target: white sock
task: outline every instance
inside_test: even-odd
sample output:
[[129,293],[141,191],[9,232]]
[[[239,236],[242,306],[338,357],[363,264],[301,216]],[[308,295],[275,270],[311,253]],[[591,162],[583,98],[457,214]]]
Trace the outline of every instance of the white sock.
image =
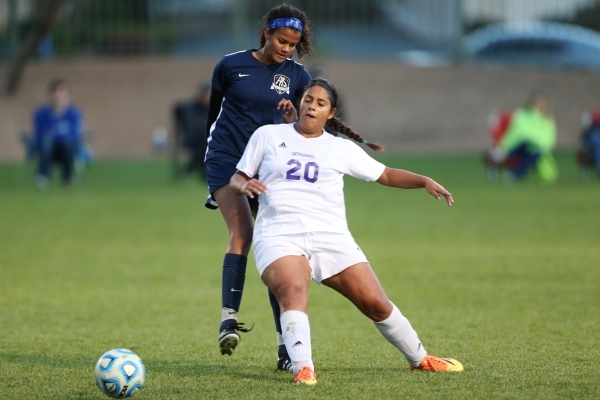
[[413,367],[419,367],[427,353],[407,318],[403,316],[398,308],[393,304],[393,309],[391,314],[386,320],[379,322],[374,322],[376,327],[386,339],[401,351],[407,360]]
[[224,321],[230,319],[235,319],[237,322],[237,311],[236,311],[233,309],[225,307],[223,307],[222,310],[222,321]]
[[314,372],[314,365],[312,359],[312,355],[310,331],[310,327],[307,314],[299,311],[291,310],[281,314],[280,319],[282,330],[282,336],[288,353],[292,362],[293,370],[295,375],[302,367],[309,366]]
[[277,340],[278,346],[282,345],[286,344],[285,343],[282,336],[278,331],[277,333]]

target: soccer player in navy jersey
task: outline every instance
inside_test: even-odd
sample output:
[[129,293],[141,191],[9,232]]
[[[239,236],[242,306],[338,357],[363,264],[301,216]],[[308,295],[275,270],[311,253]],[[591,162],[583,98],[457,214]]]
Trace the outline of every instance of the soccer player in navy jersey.
[[[230,238],[223,264],[222,293],[222,321],[219,328],[219,344],[221,353],[231,355],[240,341],[239,331],[248,331],[237,319],[244,286],[247,258],[252,241],[253,219],[257,209],[257,203],[235,195],[228,187],[230,178],[236,172],[236,166],[253,132],[260,126],[285,122],[289,123],[297,121],[297,113],[289,101],[295,97],[300,98],[305,87],[311,79],[304,66],[290,59],[295,51],[300,59],[312,51],[312,38],[309,21],[301,10],[285,4],[272,8],[262,20],[263,28],[260,32],[260,48],[242,51],[224,56],[214,68],[207,126],[208,142],[205,160],[206,179],[209,187],[210,195],[205,206],[209,208],[219,208],[228,227]],[[269,291],[269,299],[273,310],[279,344],[277,368],[290,371],[291,365],[281,334],[279,319],[279,305]]]
[[[291,358],[296,383],[312,385],[317,383],[312,356],[310,328],[307,312],[309,283],[312,279],[333,289],[347,298],[366,316],[373,321],[380,333],[402,353],[413,369],[437,372],[461,372],[465,368],[457,360],[428,355],[417,334],[408,320],[388,298],[362,250],[357,245],[348,229],[344,205],[343,178],[345,174],[391,187],[407,189],[423,188],[436,199],[444,198],[450,207],[454,201],[451,193],[430,178],[407,171],[388,167],[374,159],[352,141],[362,143],[377,151],[383,151],[382,145],[368,142],[337,118],[337,93],[332,85],[323,79],[314,79],[309,85],[299,105],[299,120],[295,123],[263,126],[253,134],[237,167],[238,171],[231,178],[230,189],[240,196],[260,197],[260,205],[254,230],[254,254],[257,268],[262,280],[275,295],[281,307],[281,323],[285,345]],[[335,136],[325,131],[324,127],[347,136],[351,141]]]

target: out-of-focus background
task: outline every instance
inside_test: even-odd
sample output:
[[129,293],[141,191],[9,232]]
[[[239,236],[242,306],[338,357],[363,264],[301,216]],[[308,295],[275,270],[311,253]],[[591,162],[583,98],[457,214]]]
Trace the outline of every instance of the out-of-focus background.
[[[343,98],[344,114],[349,124],[367,137],[385,143],[391,152],[470,151],[484,149],[489,141],[486,122],[490,110],[519,107],[531,91],[543,92],[552,102],[558,127],[558,148],[576,148],[584,110],[600,107],[600,1],[592,0],[299,0],[287,2],[303,9],[314,24],[315,54],[301,61],[309,68],[317,67],[337,86]],[[198,83],[210,78],[215,62],[226,53],[258,46],[258,21],[278,0],[0,0],[0,81],[3,93],[0,99],[0,161],[22,160],[24,151],[18,132],[30,129],[33,107],[46,100],[46,83],[57,76],[70,81],[74,101],[85,113],[86,127],[96,131],[91,147],[98,158],[150,156],[153,152],[153,139],[172,132],[171,111],[174,103],[192,96]]]

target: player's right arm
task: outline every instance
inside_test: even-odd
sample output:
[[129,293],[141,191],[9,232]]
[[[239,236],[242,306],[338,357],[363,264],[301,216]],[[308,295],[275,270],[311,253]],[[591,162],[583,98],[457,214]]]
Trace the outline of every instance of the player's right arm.
[[224,93],[218,90],[213,87],[211,90],[207,120],[206,133],[206,137],[210,137],[210,129],[213,124],[216,120],[219,114],[224,96]]
[[266,185],[260,181],[251,177],[256,176],[264,158],[266,151],[267,143],[267,139],[271,136],[265,131],[266,127],[261,127],[254,132],[249,141],[240,160],[236,166],[237,172],[231,177],[229,185],[232,191],[238,195],[246,195],[253,199],[255,195],[259,195],[267,191]]
[[254,178],[250,178],[244,173],[238,170],[232,177],[229,185],[235,194],[240,195],[245,195],[253,199],[255,195],[259,195],[267,191],[267,187],[260,181]]
[[227,72],[227,68],[225,65],[225,57],[219,61],[215,67],[211,81],[212,83],[207,120],[206,133],[207,139],[210,135],[210,128],[216,120],[221,110],[221,107],[228,84]]

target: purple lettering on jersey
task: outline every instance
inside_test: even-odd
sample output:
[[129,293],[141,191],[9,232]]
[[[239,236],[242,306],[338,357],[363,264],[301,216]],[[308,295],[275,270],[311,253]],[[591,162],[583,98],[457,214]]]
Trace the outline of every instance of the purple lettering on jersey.
[[300,161],[293,159],[292,159],[288,161],[287,165],[294,165],[294,167],[293,167],[287,171],[286,175],[286,179],[291,180],[299,180],[302,178],[298,175],[294,175],[294,172],[295,173],[301,169],[302,165]]
[[[317,163],[313,162],[308,162],[305,166],[304,172],[303,176],[306,181],[310,183],[314,183],[318,180],[319,167]],[[294,174],[302,168],[302,164],[299,160],[292,159],[287,162],[287,165],[295,165],[286,172],[286,179],[291,180],[300,180],[302,176]]]
[[[305,166],[304,174],[304,178],[307,182],[314,183],[316,182],[318,178],[319,168],[318,164],[314,162],[308,162]],[[309,176],[311,168],[311,166],[313,171],[312,175],[314,175],[311,177]]]

